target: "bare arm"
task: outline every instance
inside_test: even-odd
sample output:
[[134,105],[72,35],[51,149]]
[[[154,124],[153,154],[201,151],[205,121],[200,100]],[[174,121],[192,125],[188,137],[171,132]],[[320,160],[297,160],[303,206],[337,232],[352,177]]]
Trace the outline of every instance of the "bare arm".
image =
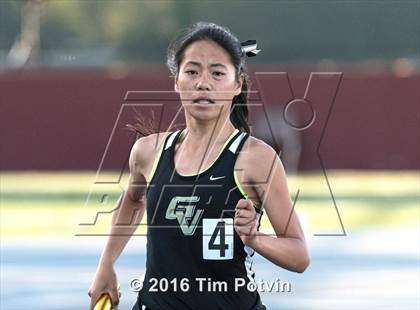
[[[255,145],[248,153],[248,162],[254,164],[247,164],[247,170],[245,173],[245,182],[252,184],[259,199],[262,203],[262,207],[269,219],[277,236],[268,235],[256,230],[257,222],[255,219],[255,211],[250,202],[240,201],[236,209],[241,211],[237,221],[242,227],[241,233],[247,235],[241,237],[242,240],[260,254],[275,264],[291,271],[299,272],[303,272],[309,264],[310,260],[303,231],[302,231],[298,217],[293,209],[288,189],[285,171],[279,157],[273,149],[267,145],[259,143],[259,145]],[[268,160],[261,160],[263,158]]]
[[114,305],[119,304],[119,299],[117,285],[117,278],[114,269],[114,265],[117,259],[136,230],[141,221],[146,208],[145,195],[147,183],[143,171],[144,162],[142,158],[144,151],[142,148],[142,139],[140,139],[134,144],[130,154],[129,164],[130,170],[130,174],[127,187],[118,200],[116,209],[113,214],[110,232],[99,262],[97,271],[93,282],[88,292],[91,297],[90,309],[93,309],[94,305],[102,294],[107,293],[111,296],[112,301]]
[[112,217],[112,224],[108,238],[100,259],[100,264],[114,264],[130,239],[135,232],[144,214],[146,206],[145,200],[133,201],[126,190],[120,197],[117,204],[119,207],[114,213]]
[[112,217],[112,223],[109,236],[101,257],[101,262],[114,264],[131,237],[135,232],[142,219],[145,211],[146,205],[145,195],[147,183],[145,178],[142,172],[141,159],[139,152],[142,152],[141,147],[141,141],[137,141],[133,147],[131,152],[129,161],[130,173],[128,184],[126,189],[121,195],[117,203],[118,208],[117,208]]

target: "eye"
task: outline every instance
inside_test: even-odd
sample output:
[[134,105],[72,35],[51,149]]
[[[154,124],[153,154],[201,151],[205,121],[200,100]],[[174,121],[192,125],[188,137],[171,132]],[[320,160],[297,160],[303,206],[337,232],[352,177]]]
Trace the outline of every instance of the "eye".
[[217,76],[221,76],[226,75],[224,73],[219,71],[216,71],[212,73],[215,74]]
[[194,70],[188,70],[184,72],[188,74],[194,74],[198,72]]

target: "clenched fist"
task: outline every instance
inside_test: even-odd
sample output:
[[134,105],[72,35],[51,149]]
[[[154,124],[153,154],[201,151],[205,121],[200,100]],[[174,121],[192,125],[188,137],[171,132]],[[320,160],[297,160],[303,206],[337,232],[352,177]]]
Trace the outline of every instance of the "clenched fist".
[[240,199],[237,204],[235,209],[234,226],[236,231],[245,245],[252,246],[253,242],[254,242],[257,235],[257,227],[258,223],[257,218],[257,214],[254,208],[251,200],[247,199]]

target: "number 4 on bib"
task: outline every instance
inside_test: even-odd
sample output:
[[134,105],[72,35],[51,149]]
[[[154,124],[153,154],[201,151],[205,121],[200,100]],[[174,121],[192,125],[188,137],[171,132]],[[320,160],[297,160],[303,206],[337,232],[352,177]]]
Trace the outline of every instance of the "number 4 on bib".
[[233,259],[233,218],[225,218],[223,219],[203,219],[203,259],[212,260],[226,260]]

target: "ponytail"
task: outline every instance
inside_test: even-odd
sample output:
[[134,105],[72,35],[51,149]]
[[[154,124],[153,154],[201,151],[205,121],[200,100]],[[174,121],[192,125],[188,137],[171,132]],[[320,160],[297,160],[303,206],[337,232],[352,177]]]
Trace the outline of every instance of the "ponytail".
[[141,114],[136,112],[135,110],[136,115],[135,117],[136,123],[132,124],[125,124],[126,128],[130,131],[134,131],[137,135],[143,136],[147,136],[154,133],[158,133],[159,129],[156,123],[155,119],[154,110],[151,110],[152,117],[148,118],[147,118]]
[[250,129],[248,123],[248,108],[247,104],[248,98],[248,91],[250,82],[248,76],[244,73],[244,79],[242,84],[241,93],[233,98],[232,102],[230,119],[235,128],[241,131],[246,131],[244,132],[250,133]]

